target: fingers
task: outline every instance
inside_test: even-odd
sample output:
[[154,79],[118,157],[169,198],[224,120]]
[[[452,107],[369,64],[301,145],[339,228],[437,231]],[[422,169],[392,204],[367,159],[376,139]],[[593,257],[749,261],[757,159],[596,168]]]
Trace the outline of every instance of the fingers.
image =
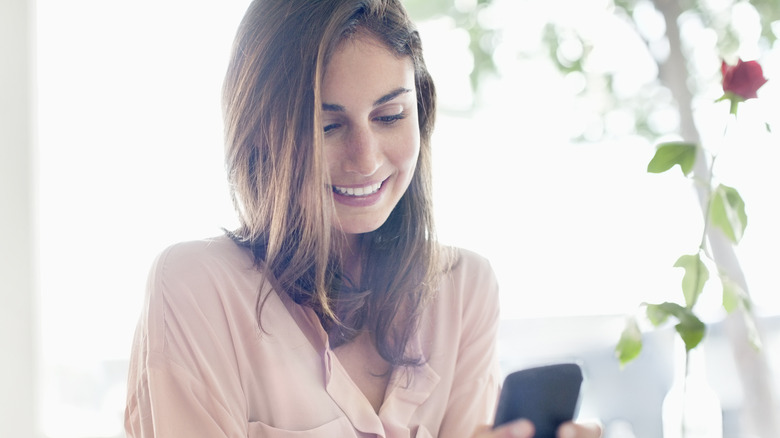
[[495,437],[508,438],[527,438],[533,437],[535,430],[533,424],[529,421],[523,419],[507,424],[496,429],[495,431],[501,433]]
[[[490,426],[483,426],[477,429],[471,438],[533,438],[535,430],[533,424],[529,421],[523,419],[507,424],[493,430]],[[558,429],[557,438],[600,438],[602,435],[602,429],[600,425],[596,423],[579,423],[567,422]]]
[[506,424],[493,430],[490,426],[482,426],[475,432],[472,438],[532,438],[535,431],[532,422],[525,420],[520,420]]
[[602,434],[602,430],[600,425],[595,423],[577,423],[567,422],[558,429],[557,436],[559,438],[599,438]]

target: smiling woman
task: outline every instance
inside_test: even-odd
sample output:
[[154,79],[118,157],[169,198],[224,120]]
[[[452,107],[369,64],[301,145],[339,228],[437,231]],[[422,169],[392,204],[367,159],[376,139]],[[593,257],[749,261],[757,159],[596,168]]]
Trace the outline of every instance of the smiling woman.
[[[420,38],[401,5],[396,0],[256,0],[251,3],[238,29],[224,85],[225,144],[227,174],[240,223],[229,235],[169,246],[154,262],[133,347],[128,382],[125,426],[128,436],[149,438],[173,433],[189,436],[343,436],[420,437],[469,435],[491,422],[500,381],[497,363],[498,293],[490,263],[472,252],[439,246],[433,227],[430,141],[436,102],[432,80],[423,62]],[[479,432],[484,437],[508,436],[510,426]]]

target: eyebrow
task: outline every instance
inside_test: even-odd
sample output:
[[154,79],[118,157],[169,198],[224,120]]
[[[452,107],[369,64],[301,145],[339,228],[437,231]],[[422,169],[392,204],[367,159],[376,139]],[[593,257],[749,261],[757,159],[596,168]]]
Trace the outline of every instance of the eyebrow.
[[[413,90],[406,88],[400,87],[384,95],[375,101],[373,104],[374,107],[381,105],[394,99],[400,95],[407,93]],[[346,110],[344,106],[336,104],[323,103],[322,107],[324,111],[343,112]]]

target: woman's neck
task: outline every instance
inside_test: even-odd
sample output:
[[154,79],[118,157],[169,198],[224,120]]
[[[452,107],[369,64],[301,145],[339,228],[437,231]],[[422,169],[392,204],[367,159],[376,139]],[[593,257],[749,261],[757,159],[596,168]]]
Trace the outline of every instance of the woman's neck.
[[361,236],[356,234],[345,234],[340,248],[343,272],[354,281],[358,281],[361,273],[362,260],[361,241]]

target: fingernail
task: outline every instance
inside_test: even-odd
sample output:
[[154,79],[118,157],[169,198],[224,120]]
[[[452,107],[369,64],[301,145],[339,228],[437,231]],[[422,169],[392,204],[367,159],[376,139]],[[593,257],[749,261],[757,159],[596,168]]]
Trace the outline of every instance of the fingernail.
[[514,424],[510,429],[510,435],[513,437],[525,437],[529,436],[532,431],[532,427],[530,422],[526,420],[522,420]]
[[576,432],[573,427],[574,426],[568,425],[564,425],[560,427],[558,437],[561,438],[575,438],[576,436]]

